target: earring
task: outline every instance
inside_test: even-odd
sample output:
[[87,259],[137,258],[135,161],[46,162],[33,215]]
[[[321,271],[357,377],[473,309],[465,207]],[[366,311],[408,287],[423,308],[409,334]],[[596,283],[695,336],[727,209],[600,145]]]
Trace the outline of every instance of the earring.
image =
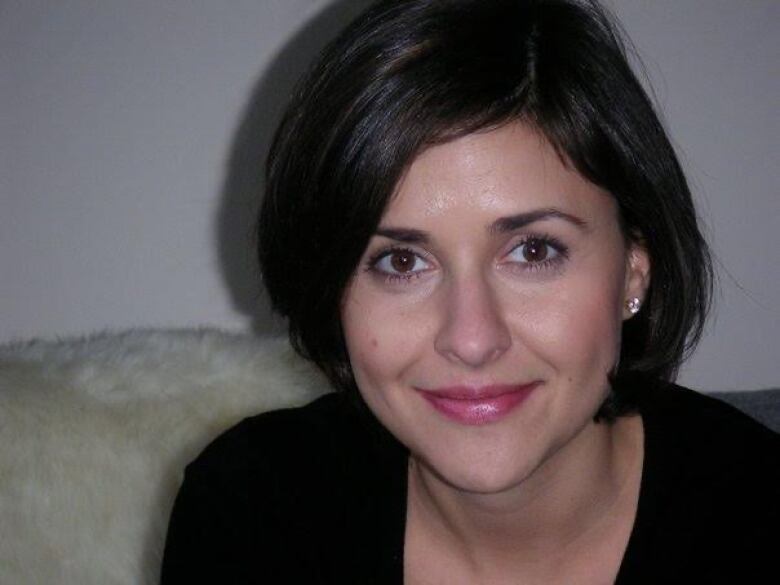
[[626,306],[631,314],[634,315],[639,312],[641,306],[641,302],[639,298],[635,297],[626,301]]

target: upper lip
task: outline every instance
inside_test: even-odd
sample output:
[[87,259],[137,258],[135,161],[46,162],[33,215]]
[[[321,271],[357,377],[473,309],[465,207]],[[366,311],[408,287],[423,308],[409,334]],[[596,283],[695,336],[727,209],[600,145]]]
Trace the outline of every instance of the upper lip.
[[416,388],[420,392],[440,398],[444,398],[456,400],[477,400],[494,398],[506,394],[526,390],[533,386],[537,385],[539,381],[534,381],[529,383],[519,384],[500,384],[476,385],[460,385],[434,388],[430,389]]

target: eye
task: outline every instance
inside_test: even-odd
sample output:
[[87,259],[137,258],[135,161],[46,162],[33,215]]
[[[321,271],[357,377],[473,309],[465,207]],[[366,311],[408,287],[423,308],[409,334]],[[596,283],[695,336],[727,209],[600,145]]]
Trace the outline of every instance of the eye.
[[534,263],[541,262],[554,257],[559,253],[546,241],[540,238],[532,237],[515,247],[509,255],[516,261]]
[[567,256],[567,248],[559,241],[549,236],[529,236],[513,248],[506,257],[508,261],[514,263],[519,264],[528,269],[539,269],[553,266],[562,262]]
[[397,279],[401,278],[408,279],[415,277],[430,269],[431,264],[419,254],[409,249],[401,248],[393,248],[383,251],[372,258],[369,263],[369,269],[389,279]]

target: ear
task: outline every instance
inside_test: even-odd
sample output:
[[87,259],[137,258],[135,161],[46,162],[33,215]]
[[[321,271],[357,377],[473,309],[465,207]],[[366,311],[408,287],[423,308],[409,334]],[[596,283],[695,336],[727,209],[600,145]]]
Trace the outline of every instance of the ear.
[[624,288],[623,317],[624,320],[631,318],[634,314],[629,309],[628,305],[629,301],[635,298],[639,300],[641,304],[645,301],[650,282],[651,272],[650,259],[646,248],[642,240],[636,240],[630,244],[626,260],[627,266]]

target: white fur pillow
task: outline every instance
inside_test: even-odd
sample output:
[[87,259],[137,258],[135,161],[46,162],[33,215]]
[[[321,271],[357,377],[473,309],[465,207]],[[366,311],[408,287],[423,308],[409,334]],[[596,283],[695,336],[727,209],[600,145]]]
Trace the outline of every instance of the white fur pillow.
[[270,409],[303,404],[329,389],[326,381],[308,365],[294,355],[285,340],[263,340],[211,330],[141,330],[51,342],[38,341],[0,346],[0,584],[140,585],[156,583],[170,509],[185,465],[216,435],[247,415]]

